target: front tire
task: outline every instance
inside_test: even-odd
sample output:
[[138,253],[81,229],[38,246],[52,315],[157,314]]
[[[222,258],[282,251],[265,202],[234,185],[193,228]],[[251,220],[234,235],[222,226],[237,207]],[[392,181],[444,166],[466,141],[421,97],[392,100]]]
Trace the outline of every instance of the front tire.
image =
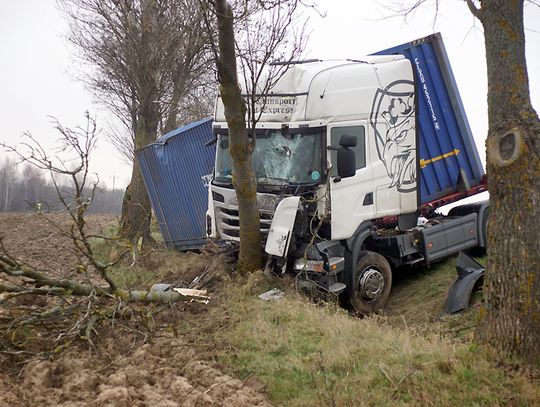
[[359,313],[365,315],[376,312],[381,310],[386,303],[390,294],[392,282],[392,275],[391,268],[387,260],[381,255],[377,253],[368,251],[360,252],[358,261],[355,270],[355,282],[354,293],[350,299],[350,302],[354,310]]

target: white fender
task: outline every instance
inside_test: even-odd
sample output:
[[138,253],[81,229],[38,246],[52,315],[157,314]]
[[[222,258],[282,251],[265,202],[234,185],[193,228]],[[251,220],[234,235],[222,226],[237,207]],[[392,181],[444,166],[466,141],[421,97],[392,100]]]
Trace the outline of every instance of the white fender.
[[279,257],[286,257],[287,255],[295,219],[299,204],[300,197],[287,197],[280,201],[275,211],[273,219],[270,228],[265,248],[266,253]]

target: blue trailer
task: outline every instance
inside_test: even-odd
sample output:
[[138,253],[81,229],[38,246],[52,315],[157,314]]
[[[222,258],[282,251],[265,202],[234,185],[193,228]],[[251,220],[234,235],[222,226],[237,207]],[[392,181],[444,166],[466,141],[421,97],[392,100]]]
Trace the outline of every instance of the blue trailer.
[[420,203],[426,207],[434,208],[486,190],[487,188],[485,174],[459,93],[440,32],[432,35],[410,42],[374,53],[373,55],[403,55],[411,62],[415,75],[417,101],[418,153],[420,172]]
[[137,151],[136,154],[155,215],[165,242],[168,247],[174,247],[182,250],[199,249],[206,243],[207,239],[205,216],[208,202],[208,183],[213,169],[215,158],[215,149],[206,147],[205,144],[212,139],[212,119],[205,119],[179,128],[164,135],[151,144]]

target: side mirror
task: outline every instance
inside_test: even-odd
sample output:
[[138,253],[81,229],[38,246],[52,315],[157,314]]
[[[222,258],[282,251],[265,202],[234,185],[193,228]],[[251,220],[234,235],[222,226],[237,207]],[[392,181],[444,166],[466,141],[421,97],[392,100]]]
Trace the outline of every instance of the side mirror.
[[351,135],[343,134],[341,137],[339,142],[340,148],[337,148],[337,173],[340,178],[344,178],[354,176],[356,172],[356,164],[355,151],[348,149],[351,147],[355,147],[357,144],[357,138]]
[[356,171],[356,161],[355,152],[348,147],[355,147],[357,144],[357,138],[351,135],[343,134],[340,139],[340,147],[328,146],[326,149],[336,151],[337,155],[336,159],[337,163],[337,175],[339,176],[334,179],[336,183],[342,178],[351,177],[355,175]]
[[[337,170],[338,176],[342,178],[351,177],[355,175],[356,171],[356,165],[355,152],[346,148],[341,148],[337,150]],[[356,145],[356,139],[355,142]]]

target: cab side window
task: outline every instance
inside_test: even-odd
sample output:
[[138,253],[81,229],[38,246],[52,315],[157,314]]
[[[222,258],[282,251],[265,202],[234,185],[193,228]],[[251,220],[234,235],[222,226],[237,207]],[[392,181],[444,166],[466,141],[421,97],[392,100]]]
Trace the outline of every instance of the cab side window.
[[[331,138],[330,136],[331,146],[340,148],[339,143],[341,136],[345,134],[355,136],[357,140],[357,145],[351,149],[355,152],[356,160],[356,169],[360,169],[366,167],[365,138],[365,130],[364,126],[345,126],[341,127],[335,127],[331,128]],[[330,150],[331,154],[331,160],[332,168],[330,172],[330,176],[337,176],[337,166],[336,162],[337,152]]]

